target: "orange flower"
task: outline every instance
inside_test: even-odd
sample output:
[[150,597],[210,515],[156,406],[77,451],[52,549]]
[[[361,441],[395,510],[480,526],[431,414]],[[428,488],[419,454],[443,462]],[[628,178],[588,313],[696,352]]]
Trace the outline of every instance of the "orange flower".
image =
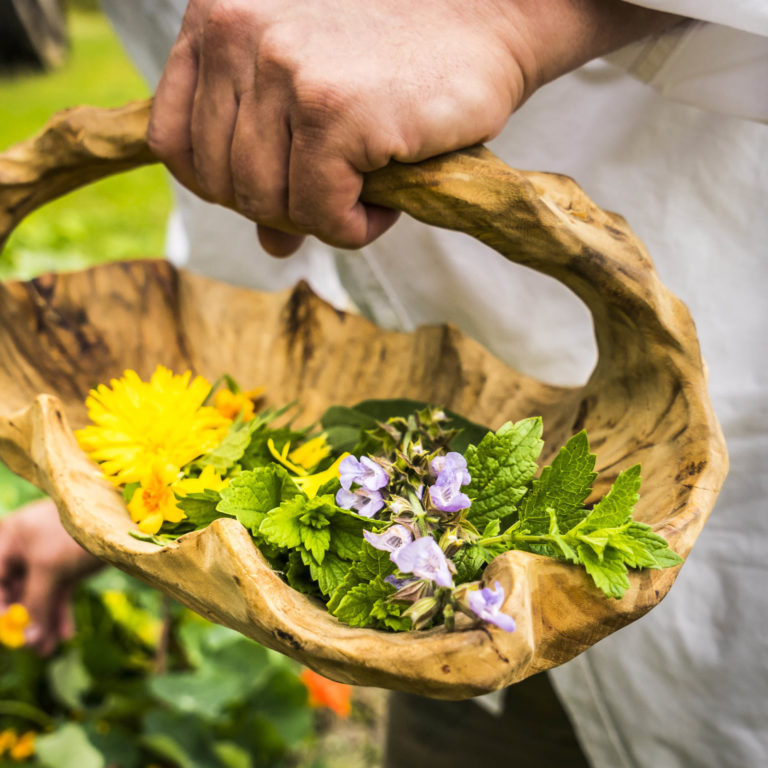
[[263,388],[257,388],[257,389],[235,393],[227,389],[220,390],[215,394],[214,401],[214,405],[220,415],[234,421],[240,413],[243,420],[245,423],[253,418],[255,410],[254,402],[258,399],[263,392]]
[[141,479],[140,487],[136,489],[128,505],[128,509],[134,522],[138,523],[139,530],[148,534],[154,534],[159,531],[164,521],[175,522],[181,521],[185,516],[183,512],[177,505],[177,500],[171,485],[176,481],[178,473],[171,467],[165,466],[157,460],[151,466],[149,470]]
[[0,616],[0,643],[10,648],[18,648],[24,645],[25,640],[24,631],[29,623],[30,618],[26,608],[22,604],[14,603],[8,607],[6,611]]
[[25,760],[33,755],[35,750],[35,737],[36,735],[34,731],[28,731],[19,736],[15,745],[11,747],[9,754],[13,761],[21,761]]
[[325,707],[335,712],[338,716],[345,718],[349,716],[351,709],[351,686],[330,680],[309,669],[304,669],[300,675],[300,678],[308,690],[308,702],[311,707]]

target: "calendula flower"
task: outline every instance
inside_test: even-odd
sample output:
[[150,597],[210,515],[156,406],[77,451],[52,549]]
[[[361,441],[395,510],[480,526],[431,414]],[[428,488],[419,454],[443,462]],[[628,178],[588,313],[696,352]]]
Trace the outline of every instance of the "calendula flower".
[[179,522],[185,517],[184,513],[177,505],[177,501],[172,485],[176,481],[178,473],[171,467],[164,465],[159,461],[155,461],[140,481],[140,487],[136,489],[128,505],[128,509],[134,522],[138,523],[139,530],[148,534],[154,534],[159,531],[164,521],[173,522]]
[[0,758],[17,743],[18,738],[14,729],[4,729],[0,734]]
[[329,467],[325,470],[321,472],[313,474],[294,477],[293,479],[296,484],[310,499],[315,497],[320,488],[326,483],[339,476],[339,466],[348,454],[346,453],[341,456]]
[[325,434],[320,434],[296,448],[288,454],[288,459],[295,465],[297,465],[309,471],[330,455],[331,449],[330,445],[327,443]]
[[176,481],[173,485],[174,492],[179,496],[184,496],[191,493],[201,493],[206,490],[220,491],[230,483],[229,479],[221,477],[211,465],[206,465],[198,478],[185,477]]
[[9,749],[9,755],[13,761],[24,761],[33,755],[35,751],[35,739],[36,735],[34,731],[28,731],[19,736],[15,744]]
[[240,415],[242,415],[242,419],[245,423],[253,418],[255,410],[255,401],[260,397],[263,392],[263,388],[258,388],[253,390],[243,391],[235,393],[228,389],[219,390],[214,397],[214,406],[222,416],[233,421]]
[[25,641],[25,630],[30,622],[30,617],[26,608],[22,605],[18,603],[12,603],[0,617],[0,643],[10,648],[18,648],[24,645]]
[[313,707],[327,707],[341,717],[345,718],[349,716],[351,709],[351,686],[330,680],[309,669],[304,669],[300,675],[300,678],[308,690],[308,704]]
[[101,384],[89,393],[86,403],[93,424],[75,433],[81,447],[92,459],[100,463],[105,474],[116,486],[138,481],[156,461],[178,469],[217,446],[226,434],[230,422],[214,408],[201,406],[211,388],[207,380],[199,376],[192,379],[190,371],[176,375],[159,365],[148,383],[143,381],[130,369],[119,379],[110,381],[111,388]]

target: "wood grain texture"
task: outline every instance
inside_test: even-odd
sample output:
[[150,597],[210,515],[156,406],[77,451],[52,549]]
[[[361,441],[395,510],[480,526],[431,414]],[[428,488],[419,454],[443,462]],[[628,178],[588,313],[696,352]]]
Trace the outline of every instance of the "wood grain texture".
[[[264,385],[272,405],[299,398],[308,423],[332,403],[351,404],[365,398],[408,397],[439,403],[495,428],[507,420],[541,414],[545,425],[545,459],[574,432],[587,428],[601,475],[594,497],[602,495],[619,471],[641,461],[644,481],[636,516],[666,536],[677,553],[686,556],[711,511],[728,468],[724,442],[707,395],[705,373],[692,320],[683,304],[660,283],[648,254],[621,217],[599,210],[568,177],[511,170],[481,147],[411,165],[392,165],[366,177],[364,199],[403,210],[426,223],[470,233],[512,260],[557,278],[581,297],[593,314],[599,357],[594,373],[582,388],[553,387],[517,373],[453,327],[432,325],[408,334],[380,330],[360,317],[335,311],[301,284],[285,293],[262,294],[219,283],[152,261],[111,264],[87,271],[0,285],[0,458],[55,497],[66,528],[92,553],[160,588],[206,616],[296,658],[333,679],[455,699],[494,690],[569,659],[658,604],[672,584],[678,569],[631,573],[629,592],[620,601],[603,598],[580,569],[526,553],[507,553],[490,564],[485,579],[501,581],[508,595],[505,608],[519,624],[513,635],[491,628],[392,634],[346,627],[273,574],[239,523],[225,518],[162,549],[129,537],[130,522],[121,499],[78,448],[70,429],[85,424],[84,399],[89,388],[132,367],[147,377],[158,363],[215,378],[225,370],[247,386]],[[100,162],[124,168],[131,157],[146,160],[141,133],[146,127],[129,106],[131,128],[95,112]],[[39,185],[25,169],[27,200],[38,202],[53,196],[44,179],[56,178],[56,190],[78,181],[78,153],[91,146],[88,113],[80,111],[76,147],[63,151],[59,172],[53,159],[37,160]],[[24,184],[10,182],[8,160],[0,156],[0,211]],[[88,179],[94,174],[92,158],[84,162]]]

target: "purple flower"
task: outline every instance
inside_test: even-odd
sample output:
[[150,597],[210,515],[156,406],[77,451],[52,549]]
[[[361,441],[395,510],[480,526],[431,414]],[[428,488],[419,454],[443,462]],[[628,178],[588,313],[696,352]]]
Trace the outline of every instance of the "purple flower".
[[411,532],[403,525],[397,524],[377,535],[366,530],[362,532],[364,537],[374,548],[384,551],[393,552],[402,547],[411,543],[413,539]]
[[447,473],[453,483],[458,479],[458,485],[465,485],[471,483],[471,478],[467,469],[467,464],[463,455],[457,452],[449,452],[446,454],[437,456],[431,461],[430,466],[432,471],[437,477],[439,482],[441,476]]
[[435,540],[430,536],[424,536],[392,552],[390,558],[402,573],[412,573],[419,578],[428,579],[443,587],[449,587],[452,583],[452,576],[446,556]]
[[364,488],[359,488],[354,492],[341,488],[336,495],[336,502],[339,507],[356,511],[360,515],[366,517],[373,517],[383,507],[385,503],[380,492],[376,490],[371,491]]
[[384,469],[377,463],[368,457],[364,456],[359,461],[351,455],[344,458],[339,465],[340,480],[342,488],[349,491],[354,483],[368,491],[378,491],[389,483],[389,477]]
[[399,579],[392,574],[390,574],[384,578],[384,581],[390,584],[397,590],[401,589],[414,581],[413,579]]
[[454,481],[455,477],[448,477],[445,472],[440,474],[437,481],[434,485],[429,487],[429,492],[430,498],[434,507],[441,511],[448,512],[456,512],[471,506],[471,502],[468,496],[460,491],[460,487],[458,483]]
[[470,609],[481,619],[509,632],[515,631],[516,626],[513,618],[500,610],[505,597],[504,591],[499,582],[495,580],[493,590],[487,587],[469,592],[468,599]]
[[471,480],[464,457],[456,452],[450,452],[443,456],[435,456],[430,465],[432,470],[437,476],[436,483],[429,488],[430,498],[434,506],[439,510],[446,512],[455,512],[470,507],[471,503],[467,495],[460,491],[461,486],[468,484]]

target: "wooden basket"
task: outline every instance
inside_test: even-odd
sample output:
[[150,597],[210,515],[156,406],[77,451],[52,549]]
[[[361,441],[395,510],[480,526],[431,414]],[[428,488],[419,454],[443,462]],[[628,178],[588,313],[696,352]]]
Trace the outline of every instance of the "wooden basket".
[[[203,615],[285,653],[334,679],[456,699],[491,691],[568,660],[653,607],[669,590],[678,569],[630,573],[631,587],[621,601],[604,598],[581,569],[528,553],[512,552],[499,557],[486,569],[487,580],[499,579],[508,595],[504,609],[516,618],[518,630],[511,634],[488,627],[449,633],[441,629],[395,634],[346,627],[309,599],[288,587],[268,566],[239,522],[224,518],[164,549],[133,539],[123,500],[79,449],[71,431],[87,421],[83,402],[89,388],[132,367],[145,377],[161,362],[179,372],[187,368],[213,379],[226,370],[246,385],[263,385],[274,404],[299,398],[310,420],[332,403],[351,404],[364,398],[407,397],[440,403],[490,427],[534,414],[543,414],[549,452],[582,427],[588,429],[601,477],[594,496],[602,495],[620,470],[641,461],[644,480],[636,516],[664,535],[679,554],[687,555],[714,504],[728,467],[724,442],[706,392],[706,377],[692,320],[685,306],[660,283],[649,256],[621,217],[598,209],[572,180],[561,176],[512,170],[483,148],[474,148],[414,165],[393,165],[366,177],[364,200],[400,209],[426,223],[470,233],[509,259],[559,279],[585,302],[593,316],[600,359],[587,385],[577,388],[552,387],[513,371],[451,326],[426,327],[409,334],[382,331],[360,317],[337,312],[302,285],[287,293],[263,294],[207,280],[156,261],[122,263],[0,286],[0,456],[12,469],[54,497],[66,529],[90,552],[163,590]],[[102,176],[153,161],[145,142],[149,103],[136,103],[117,110],[75,109],[55,117],[40,135],[0,156],[0,243],[25,213],[57,195]]]

